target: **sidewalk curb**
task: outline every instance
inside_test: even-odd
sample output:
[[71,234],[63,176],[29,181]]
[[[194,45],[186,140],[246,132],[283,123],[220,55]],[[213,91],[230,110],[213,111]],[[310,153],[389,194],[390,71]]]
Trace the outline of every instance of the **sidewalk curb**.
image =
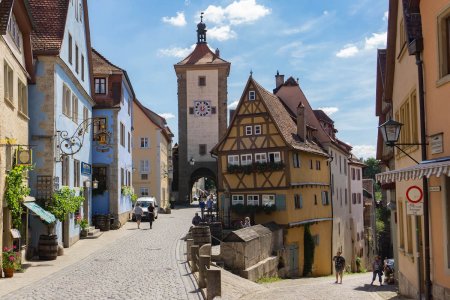
[[185,234],[181,234],[177,241],[177,244],[175,248],[175,256],[179,273],[186,291],[187,299],[192,300],[203,300],[205,299],[201,291],[198,286],[195,278],[193,273],[192,273],[186,258],[185,251],[185,242],[181,239]]

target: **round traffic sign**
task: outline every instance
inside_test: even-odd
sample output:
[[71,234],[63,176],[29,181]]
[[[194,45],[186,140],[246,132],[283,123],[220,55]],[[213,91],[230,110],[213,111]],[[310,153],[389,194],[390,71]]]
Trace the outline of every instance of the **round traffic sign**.
[[412,186],[407,189],[406,194],[407,200],[412,203],[417,203],[421,201],[423,197],[423,193],[422,189],[418,186]]

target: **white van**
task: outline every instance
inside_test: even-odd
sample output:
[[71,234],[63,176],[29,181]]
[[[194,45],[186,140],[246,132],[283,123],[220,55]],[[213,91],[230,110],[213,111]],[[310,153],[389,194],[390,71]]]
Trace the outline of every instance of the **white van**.
[[[154,216],[156,220],[158,217],[158,213],[159,207],[158,202],[155,197],[141,197],[139,198],[138,198],[135,204],[135,207],[138,203],[142,208],[144,213],[142,219],[148,219],[148,207],[153,204],[154,210]],[[135,214],[133,208],[132,216],[132,220],[136,222]]]

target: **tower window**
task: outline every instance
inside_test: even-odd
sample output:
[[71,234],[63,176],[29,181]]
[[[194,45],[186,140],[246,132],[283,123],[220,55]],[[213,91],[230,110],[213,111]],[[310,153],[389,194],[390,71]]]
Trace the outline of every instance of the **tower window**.
[[198,79],[198,85],[201,86],[206,86],[206,77],[204,76],[199,76]]
[[202,155],[206,155],[206,146],[208,145],[204,144],[199,144],[199,154]]
[[255,91],[249,91],[248,100],[251,100],[252,101],[256,99],[256,95]]

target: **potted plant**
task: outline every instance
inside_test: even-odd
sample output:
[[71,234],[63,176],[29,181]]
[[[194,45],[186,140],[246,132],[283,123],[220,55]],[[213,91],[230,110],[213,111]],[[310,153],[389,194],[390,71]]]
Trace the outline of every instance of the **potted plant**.
[[356,265],[356,272],[359,272],[357,273],[361,272],[361,259],[360,257],[356,257],[355,261]]
[[3,250],[2,255],[2,267],[6,278],[10,278],[13,277],[14,272],[17,262],[17,253],[14,251],[16,247],[12,248],[5,247]]
[[77,222],[77,223],[80,227],[81,229],[81,233],[80,233],[82,237],[86,237],[88,232],[88,230],[87,230],[89,226],[87,219],[79,219]]

